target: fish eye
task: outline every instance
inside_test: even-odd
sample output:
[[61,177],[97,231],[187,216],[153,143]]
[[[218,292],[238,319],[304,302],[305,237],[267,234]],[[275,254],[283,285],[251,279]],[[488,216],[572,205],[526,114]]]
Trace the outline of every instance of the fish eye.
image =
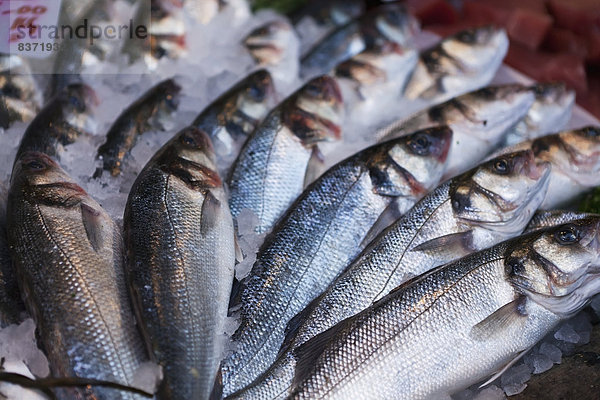
[[45,168],[47,166],[41,162],[37,160],[33,160],[28,162],[24,165],[29,169],[34,170],[41,170]]
[[520,259],[516,257],[510,257],[506,262],[506,264],[507,270],[510,275],[519,275],[523,273],[525,269],[525,267],[521,259]]
[[165,101],[166,104],[169,108],[174,110],[177,109],[178,103],[176,97],[170,94],[166,96]]
[[509,165],[507,160],[503,158],[496,160],[493,164],[493,168],[494,172],[495,172],[502,175],[507,174],[509,171]]
[[194,138],[187,134],[183,135],[182,134],[181,140],[184,145],[191,147],[197,147],[197,144]]
[[579,232],[575,226],[570,225],[560,229],[554,234],[555,238],[559,243],[564,244],[573,244],[579,240]]
[[425,135],[420,135],[408,141],[407,144],[413,153],[421,156],[425,156],[430,154],[430,150],[431,142]]
[[76,109],[82,111],[86,108],[81,100],[81,99],[76,96],[70,96],[69,99],[69,103]]
[[253,99],[257,101],[261,101],[263,100],[265,95],[265,91],[256,86],[252,86],[249,90],[250,95]]
[[600,137],[600,129],[597,127],[589,127],[583,130],[586,137]]
[[456,34],[456,39],[462,42],[472,44],[470,43],[475,43],[476,39],[475,31],[471,30],[465,30],[467,31],[462,31]]

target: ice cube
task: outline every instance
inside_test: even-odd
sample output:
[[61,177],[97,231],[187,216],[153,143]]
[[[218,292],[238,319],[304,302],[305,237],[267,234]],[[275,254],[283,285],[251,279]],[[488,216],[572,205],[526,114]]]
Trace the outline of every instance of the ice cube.
[[569,323],[564,323],[560,328],[554,335],[555,338],[559,340],[564,341],[568,343],[578,343],[581,337],[577,333]]
[[544,355],[554,363],[559,364],[561,363],[562,352],[559,348],[550,343],[545,342],[543,343],[542,343],[539,349],[540,354]]
[[492,386],[487,387],[477,394],[474,398],[474,400],[501,400],[506,399],[503,390],[496,386],[492,385]]

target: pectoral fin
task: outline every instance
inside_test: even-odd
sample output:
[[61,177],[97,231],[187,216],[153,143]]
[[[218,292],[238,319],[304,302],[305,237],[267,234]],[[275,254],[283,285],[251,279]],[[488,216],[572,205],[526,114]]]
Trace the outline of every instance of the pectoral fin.
[[525,303],[528,299],[524,296],[519,296],[514,300],[506,304],[477,324],[471,329],[470,336],[474,339],[480,341],[486,340],[493,336],[498,335],[503,333],[503,331],[517,324],[524,322],[527,315],[525,312]]
[[411,251],[419,252],[434,253],[437,259],[440,259],[441,263],[454,260],[469,254],[475,250],[472,243],[472,231],[467,231],[442,236],[426,241],[413,248]]

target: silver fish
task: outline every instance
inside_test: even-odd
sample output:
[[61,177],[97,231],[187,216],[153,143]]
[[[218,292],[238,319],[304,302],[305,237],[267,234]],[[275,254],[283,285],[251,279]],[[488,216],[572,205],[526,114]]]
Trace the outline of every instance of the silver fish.
[[516,238],[435,269],[399,287],[371,307],[314,338],[297,350],[299,356],[291,399],[345,399],[350,398],[373,399],[426,399],[447,396],[504,370],[546,335],[561,321],[573,315],[588,303],[593,295],[600,291],[600,218],[592,217]]
[[583,193],[600,184],[600,127],[589,126],[578,129],[563,131],[559,133],[540,137],[536,139],[520,143],[500,150],[491,157],[509,152],[527,149],[532,149],[538,160],[548,162],[552,164],[549,187],[545,199],[539,208],[546,209],[552,209],[563,205]]
[[235,259],[233,222],[227,205],[225,193],[218,175],[209,139],[205,133],[193,127],[184,129],[159,150],[138,176],[129,195],[124,218],[125,239],[128,252],[128,270],[136,300],[140,307],[141,322],[158,361],[163,367],[165,378],[159,390],[159,397],[165,399],[207,399],[211,393],[223,351],[225,324]]
[[389,4],[374,8],[360,17],[337,29],[314,46],[301,60],[301,73],[304,78],[329,72],[339,63],[378,43],[389,41],[395,42],[401,45],[406,45],[412,37],[418,30],[418,23],[405,9],[401,4]]
[[6,129],[16,121],[29,121],[33,119],[41,107],[42,99],[38,86],[32,74],[29,66],[24,59],[13,55],[4,55],[0,54],[0,128]]
[[249,209],[259,218],[259,225],[255,228],[258,233],[269,231],[293,200],[302,192],[307,168],[319,141],[339,139],[343,107],[342,100],[337,83],[332,77],[322,76],[310,81],[270,112],[263,122],[250,136],[244,145],[230,172],[228,183],[230,194],[230,206],[234,220],[243,209]]
[[191,125],[205,131],[212,139],[217,156],[224,158],[230,158],[235,157],[243,143],[265,117],[275,103],[275,91],[271,75],[267,70],[261,69],[251,74],[236,84],[215,100],[200,113],[194,120]]
[[93,134],[96,129],[96,121],[94,117],[94,112],[99,102],[93,89],[85,84],[71,84],[46,104],[43,108],[29,124],[20,143],[15,161],[24,153],[34,151],[43,153],[55,158],[60,155],[61,146],[65,146],[73,143],[81,136]]
[[531,219],[524,232],[531,232],[536,230],[550,227],[567,223],[579,219],[591,217],[597,215],[592,213],[561,210],[555,210],[547,211],[541,210],[536,212],[532,219]]
[[512,127],[522,119],[527,113],[534,101],[534,93],[532,89],[516,84],[511,85],[489,86],[454,98],[425,110],[419,112],[408,118],[392,123],[375,134],[378,139],[383,140],[413,132],[427,127],[439,125],[449,125],[454,133],[453,142],[450,151],[448,167],[445,176],[450,177],[463,172],[475,165],[498,146]]
[[[43,153],[25,152],[17,161],[13,170],[8,205],[7,231],[11,255],[28,310],[34,319],[49,361],[52,374],[57,377],[85,377],[132,385],[136,370],[147,358],[142,340],[134,324],[134,317],[125,279],[124,254],[120,230],[104,210],[49,157]],[[110,399],[139,399],[140,396],[105,388],[86,387],[61,390],[61,398]]]
[[561,130],[566,126],[570,119],[575,101],[575,92],[567,88],[564,83],[537,83],[531,87],[535,93],[535,100],[524,119],[517,124],[507,135],[504,142],[504,146],[513,145],[520,142],[537,138],[537,137]]
[[341,85],[346,81],[350,82],[353,89],[362,99],[375,98],[382,88],[393,91],[395,95],[404,86],[417,62],[417,52],[413,49],[403,47],[393,42],[385,42],[368,49],[339,64],[335,67],[334,74],[339,81]]
[[415,71],[404,92],[405,97],[412,100],[423,99],[430,103],[438,103],[488,84],[496,73],[508,49],[508,39],[504,30],[488,26],[462,31],[443,40],[438,44],[422,52]]
[[223,371],[224,394],[229,394],[249,383],[268,367],[274,359],[284,337],[284,325],[333,280],[360,249],[361,242],[375,220],[392,201],[399,201],[401,211],[406,211],[438,181],[443,171],[451,134],[447,127],[437,127],[371,147],[352,156],[331,168],[306,189],[276,226],[257,255],[257,259],[241,290],[241,326],[233,336],[234,353],[225,360]]
[[286,337],[277,360],[262,376],[238,394],[238,398],[272,399],[286,397],[292,382],[296,360],[294,350],[311,338],[363,310],[401,283],[434,267],[459,258],[471,252],[480,250],[521,233],[535,210],[543,200],[548,181],[550,169],[548,164],[536,165],[532,151],[524,151],[504,156],[486,163],[441,185],[425,197],[406,214],[375,239],[326,290],[290,321],[286,329]]
[[244,39],[243,43],[255,61],[260,65],[277,65],[286,55],[286,51],[292,44],[295,39],[293,27],[287,22],[282,20],[276,20],[264,24],[250,32]]

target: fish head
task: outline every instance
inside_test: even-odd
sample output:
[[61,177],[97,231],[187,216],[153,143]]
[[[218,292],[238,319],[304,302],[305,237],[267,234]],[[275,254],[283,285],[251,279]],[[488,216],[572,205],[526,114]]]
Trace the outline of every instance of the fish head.
[[387,39],[400,44],[407,44],[414,35],[419,32],[420,27],[416,18],[409,13],[403,5],[397,4],[389,4],[380,6],[373,10],[374,15],[375,25],[379,33]]
[[64,117],[68,123],[77,128],[89,133],[95,133],[97,128],[97,123],[94,117],[94,113],[100,102],[94,90],[89,86],[83,83],[72,83],[65,87],[63,91],[58,95],[61,103]]
[[507,278],[517,289],[545,308],[557,314],[567,316],[573,314],[585,306],[592,296],[600,292],[600,216],[590,216],[528,235],[514,248],[508,247],[505,259],[505,270]]
[[534,92],[536,97],[536,101],[546,104],[557,104],[562,109],[569,107],[572,105],[575,99],[575,94],[573,90],[568,89],[565,83],[561,82],[549,82],[545,83],[537,83],[531,86],[531,87]]
[[159,165],[161,169],[167,173],[177,177],[193,189],[204,189],[217,187],[223,185],[217,171],[214,151],[210,137],[204,131],[193,126],[188,126],[179,132],[168,142],[159,151],[155,157],[156,161],[155,164]]
[[479,71],[493,61],[500,55],[504,55],[508,48],[508,37],[503,29],[490,26],[484,26],[482,27],[469,29],[461,31],[450,37],[444,40],[440,43],[441,51],[446,54],[449,59],[454,61],[459,64],[461,69],[467,72],[471,70]]
[[554,135],[543,136],[532,141],[531,147],[538,159],[550,162],[554,170],[566,175],[583,186],[591,187],[600,185],[600,127],[590,126],[582,128],[568,131],[564,131]]
[[45,154],[40,152],[24,152],[15,163],[11,179],[11,192],[14,193],[18,191],[28,201],[36,204],[55,205],[63,207],[68,207],[80,203],[83,198],[87,196],[86,192],[78,185],[71,178],[52,158]]
[[551,168],[549,163],[536,160],[532,151],[528,149],[498,156],[453,179],[450,185],[450,198],[453,212],[459,221],[466,224],[484,227],[498,233],[518,234],[524,229],[527,223],[544,198],[548,185]]
[[283,58],[285,51],[290,45],[294,37],[293,29],[289,23],[281,20],[275,20],[267,23],[253,30],[243,41],[244,46],[246,47],[257,63],[264,64],[276,64]]
[[239,109],[246,115],[258,120],[262,119],[275,104],[276,100],[276,93],[271,74],[266,70],[262,69],[255,72],[248,77],[245,88],[240,97],[237,104]]
[[379,194],[397,197],[401,196],[419,198],[436,185],[441,178],[445,169],[446,161],[452,137],[452,130],[446,126],[440,126],[421,130],[409,135],[388,141],[384,147],[369,160],[370,175],[374,186],[374,191]]
[[329,18],[335,26],[339,26],[344,25],[353,19],[360,16],[364,11],[364,5],[363,1],[343,1],[339,0],[333,2],[329,8],[324,10],[327,16],[319,15],[315,16],[318,21],[324,21]]
[[341,126],[344,111],[342,95],[335,79],[329,76],[324,75],[311,80],[302,87],[283,104],[283,122],[302,142],[306,147],[321,141],[329,141],[338,140],[341,136]]
[[163,109],[169,112],[173,112],[178,108],[179,102],[179,98],[181,87],[174,79],[168,79],[161,82],[157,85],[156,91],[157,95],[161,97],[163,101],[161,103]]

